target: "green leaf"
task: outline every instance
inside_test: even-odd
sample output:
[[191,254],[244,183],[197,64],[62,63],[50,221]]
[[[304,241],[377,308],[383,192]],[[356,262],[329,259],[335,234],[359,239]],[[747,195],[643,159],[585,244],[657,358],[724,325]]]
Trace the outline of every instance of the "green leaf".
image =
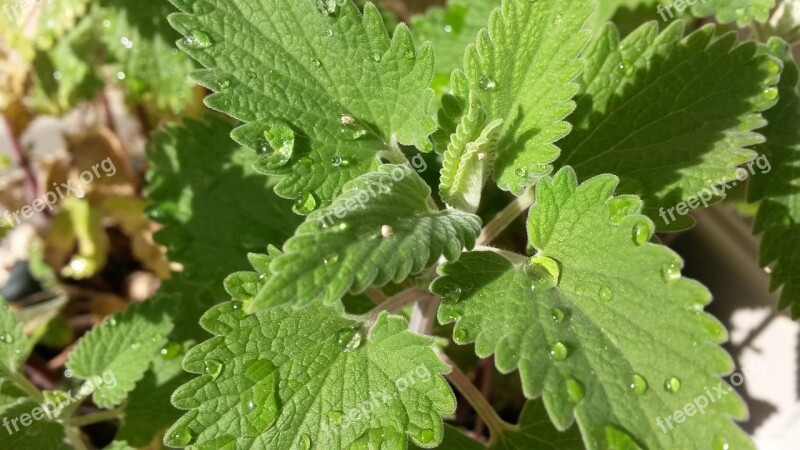
[[93,402],[103,408],[110,408],[122,402],[142,377],[154,357],[164,345],[165,339],[173,327],[169,313],[172,298],[153,299],[134,305],[106,320],[102,325],[94,328],[82,338],[71,353],[66,366],[79,378],[94,381],[99,378],[104,381],[93,392]]
[[560,144],[564,152],[558,164],[573,166],[582,179],[605,173],[613,173],[621,178],[620,193],[639,195],[644,201],[644,212],[658,224],[659,229],[676,230],[690,227],[694,221],[687,215],[674,214],[676,205],[694,199],[693,208],[703,204],[695,198],[705,193],[706,202],[719,200],[725,189],[712,190],[712,186],[735,180],[736,167],[753,159],[757,154],[745,148],[763,142],[763,136],[753,131],[766,125],[760,112],[775,105],[780,67],[775,59],[766,55],[757,55],[757,46],[753,41],[737,46],[734,32],[717,37],[713,26],[708,26],[683,38],[683,24],[677,21],[660,34],[655,23],[642,26],[620,43],[615,27],[609,25],[594,41],[587,52],[588,64],[584,73],[576,111],[570,119],[576,129]]
[[146,195],[151,202],[148,215],[165,227],[156,234],[156,240],[167,247],[170,261],[180,262],[184,267],[183,275],[192,282],[215,285],[215,292],[222,294],[222,280],[232,272],[248,268],[247,252],[264,252],[268,244],[281,245],[292,233],[301,220],[290,212],[291,203],[276,196],[272,191],[273,180],[254,173],[251,167],[256,158],[255,154],[231,141],[229,134],[234,126],[219,118],[208,114],[205,123],[186,118],[183,126],[171,125],[154,137],[155,142],[148,152],[149,168]]
[[[566,167],[552,178],[543,179],[537,187],[537,204],[530,210],[529,241],[538,253],[532,258],[513,262],[494,252],[467,252],[456,262],[443,265],[431,289],[445,298],[438,315],[441,323],[456,322],[454,336],[457,343],[473,343],[480,358],[494,354],[497,367],[504,374],[519,368],[524,393],[529,399],[542,396],[550,418],[559,430],[567,429],[576,418],[587,448],[621,441],[623,434],[645,448],[707,449],[725,442],[732,448],[754,448],[744,432],[731,421],[747,416],[744,403],[718,375],[732,371],[732,360],[717,344],[727,339],[723,325],[701,310],[710,300],[709,292],[699,283],[681,277],[682,260],[668,248],[650,242],[654,224],[639,212],[641,201],[631,196],[611,197],[618,180],[612,175],[600,175],[578,186],[574,171]],[[708,407],[677,424],[671,416],[704,395]],[[717,398],[715,386],[725,392]]]
[[23,333],[22,324],[18,322],[13,311],[9,307],[4,298],[0,297],[0,376],[11,373],[15,373],[23,363],[27,353],[27,339]]
[[752,202],[762,201],[754,224],[754,233],[765,233],[761,242],[760,261],[763,266],[772,265],[772,288],[783,286],[780,308],[790,308],[793,318],[800,318],[800,252],[800,156],[800,92],[798,88],[798,68],[786,43],[779,39],[771,39],[768,45],[769,52],[782,59],[784,68],[779,87],[780,100],[777,106],[764,114],[770,125],[763,130],[768,142],[756,149],[763,154],[756,160],[763,172],[750,180],[748,198]]
[[163,0],[139,0],[134,3],[124,0],[100,0],[93,11],[95,27],[99,28],[100,37],[105,44],[108,59],[116,64],[114,68],[115,80],[126,88],[126,100],[138,103],[146,102],[153,105],[156,109],[177,114],[182,113],[192,99],[192,83],[187,79],[194,67],[193,62],[177,50],[174,43],[180,36],[168,25],[167,16],[176,9]]
[[442,417],[455,411],[455,397],[441,375],[450,369],[432,351],[432,339],[408,332],[405,318],[382,314],[364,337],[361,324],[342,317],[342,308],[318,306],[297,311],[290,308],[277,308],[251,315],[245,315],[240,301],[219,305],[208,312],[201,323],[217,336],[191,349],[184,361],[185,370],[201,375],[177,390],[173,396],[174,405],[189,410],[168,433],[164,443],[170,447],[213,448],[310,448],[368,448],[365,443],[383,436],[395,445],[409,437],[416,444],[430,449],[441,441],[443,432]]
[[499,450],[533,449],[542,450],[582,450],[584,447],[577,427],[572,427],[565,432],[561,432],[554,428],[541,401],[528,401],[523,408],[518,425],[508,426],[497,435],[492,437],[492,443],[487,446],[468,437],[458,430],[452,427],[446,427],[445,435],[442,445],[437,448],[441,450],[480,450],[484,449]]
[[310,215],[284,247],[285,255],[277,256],[270,266],[274,274],[261,289],[249,307],[254,310],[291,302],[295,307],[303,307],[318,301],[328,304],[336,302],[347,292],[360,293],[371,285],[382,286],[392,281],[399,282],[435,264],[441,256],[454,261],[465,247],[472,248],[480,231],[481,221],[477,216],[455,210],[431,211],[427,202],[431,193],[430,189],[411,167],[406,165],[383,165],[375,172],[364,175],[345,185],[342,195],[336,198],[331,206],[317,211]]
[[[394,38],[390,40],[379,12],[372,4],[365,4],[363,16],[352,2],[304,0],[236,0],[225,2],[172,0],[187,13],[170,15],[172,25],[186,37],[178,46],[209,69],[194,74],[197,82],[217,92],[206,99],[207,105],[248,123],[232,132],[234,139],[246,146],[269,155],[261,170],[267,173],[287,176],[275,187],[278,194],[308,204],[305,199],[314,196],[316,205],[326,205],[339,193],[346,182],[377,167],[377,152],[397,142],[427,150],[433,147],[428,137],[437,128],[429,110],[433,92],[429,87],[433,74],[433,53],[430,44],[415,48],[408,28],[402,24],[395,29]],[[297,137],[287,152],[270,146],[268,136],[274,127],[289,127]]]
[[580,29],[593,10],[594,1],[582,0],[567,4],[560,0],[507,0],[491,14],[488,30],[481,30],[475,42],[467,50],[464,62],[464,71],[456,71],[453,76],[453,89],[459,97],[466,98],[465,85],[472,92],[477,93],[490,121],[502,118],[503,126],[500,135],[494,177],[500,188],[519,194],[538,176],[546,175],[551,168],[547,166],[559,156],[559,150],[553,143],[569,134],[570,126],[564,119],[576,108],[572,99],[579,88],[574,82],[584,64],[577,58],[589,39],[589,33]]
[[464,115],[444,154],[441,176],[440,193],[442,199],[449,205],[467,212],[475,213],[480,205],[481,195],[485,184],[491,176],[497,154],[497,139],[503,120],[498,119],[487,124],[484,111],[473,93],[470,98],[468,113]]
[[81,19],[75,27],[68,32],[46,51],[37,51],[33,64],[35,82],[31,94],[31,100],[36,110],[43,113],[56,115],[65,113],[76,107],[81,102],[93,99],[103,88],[103,82],[95,70],[96,62],[86,57],[100,51],[101,47],[95,38],[96,21],[89,15]]
[[736,22],[739,27],[747,27],[753,20],[764,24],[769,18],[769,14],[775,4],[775,0],[706,0],[704,1],[698,1],[692,8],[692,12],[699,17],[706,17],[715,15],[718,22],[725,24]]
[[42,50],[48,50],[57,42],[71,31],[78,21],[86,13],[89,0],[62,0],[58,1],[50,0],[46,1],[40,0],[37,2],[16,2],[16,5],[11,2],[13,7],[17,6],[22,9],[17,9],[22,15],[29,14],[30,10],[24,12],[26,4],[30,9],[36,5],[40,8],[37,20],[35,43],[38,48]]
[[[660,0],[599,0],[599,5],[585,26],[596,33],[603,29],[607,22],[612,21],[620,30],[621,34],[626,35],[646,22],[660,17],[664,22],[689,14],[685,12],[679,12],[673,8],[669,12],[664,9],[665,2],[659,10]],[[657,15],[664,11],[664,17]]]
[[450,74],[456,69],[462,67],[464,53],[469,44],[473,43],[479,31],[486,27],[491,11],[501,4],[501,0],[450,0],[445,7],[434,7],[426,11],[424,15],[413,17],[411,23],[411,30],[417,42],[430,41],[434,46],[436,67],[434,85],[440,92],[448,89]]
[[[39,404],[28,398],[23,398],[18,401],[3,411],[3,418],[8,420],[7,424],[0,428],[0,448],[7,449],[39,449],[68,450],[73,447],[66,445],[64,428],[61,423],[49,420],[42,410]],[[36,409],[36,416],[32,415]]]
[[181,416],[182,412],[172,406],[170,402],[170,395],[180,386],[191,380],[192,376],[181,369],[182,345],[172,342],[165,346],[160,356],[154,359],[151,368],[136,385],[124,407],[123,418],[115,438],[137,447],[146,447],[153,441],[156,436],[162,433]]

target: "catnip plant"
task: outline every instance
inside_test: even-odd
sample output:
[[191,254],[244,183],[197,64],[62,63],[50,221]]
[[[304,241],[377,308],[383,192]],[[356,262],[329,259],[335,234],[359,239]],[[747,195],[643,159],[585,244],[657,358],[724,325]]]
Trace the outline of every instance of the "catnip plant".
[[[403,24],[374,4],[347,0],[171,0],[178,11],[168,15],[169,24],[182,36],[177,47],[201,66],[190,78],[209,92],[203,101],[213,112],[162,127],[148,150],[148,215],[163,227],[155,236],[181,270],[163,283],[157,296],[114,316],[82,337],[66,363],[73,378],[90,381],[112,370],[116,382],[90,392],[93,403],[122,417],[113,448],[145,447],[155,441],[169,448],[232,449],[750,449],[755,445],[736,422],[746,419],[747,407],[725,378],[736,367],[721,346],[728,338],[725,326],[703,309],[712,299],[707,287],[682,275],[683,260],[661,240],[695,225],[690,211],[724,201],[728,190],[746,185],[746,201],[759,205],[753,233],[763,234],[760,265],[770,267],[774,289],[783,288],[779,307],[800,317],[800,240],[798,67],[791,52],[798,22],[777,14],[775,0],[674,2],[668,9],[653,0],[455,0]],[[26,338],[5,306],[0,315],[10,345],[0,346],[3,379],[34,396],[19,411],[46,400],[18,371]],[[470,378],[466,368],[478,366],[518,385],[510,394],[525,401],[514,417],[506,417]],[[67,405],[57,420],[42,424],[35,448],[75,447],[82,422]],[[472,413],[481,426],[466,431],[455,411]],[[611,21],[622,6],[636,9],[625,21]],[[798,2],[786,1],[776,6],[786,12]]]

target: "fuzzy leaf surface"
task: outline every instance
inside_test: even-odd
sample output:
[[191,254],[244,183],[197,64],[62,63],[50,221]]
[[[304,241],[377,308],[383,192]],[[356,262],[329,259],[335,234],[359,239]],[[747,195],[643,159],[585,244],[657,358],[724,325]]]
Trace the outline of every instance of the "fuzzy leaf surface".
[[558,0],[507,0],[490,15],[488,29],[481,30],[474,44],[468,47],[464,61],[464,70],[454,72],[452,84],[456,95],[466,99],[468,95],[463,89],[477,93],[490,121],[501,119],[504,124],[499,134],[498,151],[494,177],[501,189],[519,194],[539,176],[546,175],[552,167],[548,165],[558,157],[560,151],[553,143],[568,134],[572,127],[564,120],[574,109],[576,104],[572,100],[578,90],[576,80],[584,64],[577,58],[589,39],[589,32],[581,30],[594,7],[594,0],[580,0],[568,3]]
[[[780,69],[778,61],[767,55],[757,55],[757,45],[751,41],[737,46],[735,33],[714,37],[715,29],[709,25],[683,38],[683,22],[676,22],[659,34],[657,24],[651,23],[639,28],[621,42],[614,27],[608,25],[593,42],[587,52],[587,69],[584,73],[576,112],[569,118],[576,129],[560,144],[563,150],[559,165],[572,165],[582,179],[611,172],[621,178],[620,193],[639,195],[644,201],[644,212],[655,221],[660,229],[677,230],[690,227],[694,222],[689,216],[665,213],[660,217],[660,208],[669,209],[705,191],[710,192],[711,201],[719,200],[725,191],[711,192],[711,186],[735,180],[736,167],[751,160],[757,155],[749,147],[764,142],[763,136],[753,131],[766,125],[760,112],[774,105],[777,98],[774,86],[778,81]],[[692,207],[702,205],[698,200]]]
[[383,313],[365,335],[360,323],[344,318],[340,307],[315,306],[298,311],[291,308],[277,308],[245,316],[241,302],[235,301],[213,307],[201,322],[215,337],[191,349],[184,361],[185,370],[201,375],[174,392],[173,404],[189,411],[169,430],[165,443],[171,447],[216,448],[234,444],[236,448],[373,448],[359,445],[385,435],[402,449],[408,439],[428,449],[440,443],[444,430],[441,417],[455,411],[455,397],[442,375],[450,369],[432,352],[432,339],[408,332],[405,318]]
[[410,166],[386,164],[380,167],[378,171],[361,176],[346,185],[341,196],[337,197],[331,206],[314,212],[297,230],[294,236],[284,245],[284,254],[274,259],[270,266],[274,274],[259,292],[251,306],[256,309],[288,303],[301,307],[317,302],[328,304],[336,302],[347,292],[360,293],[371,285],[382,286],[392,281],[399,282],[433,265],[443,256],[449,260],[457,259],[463,248],[472,248],[480,231],[481,222],[478,216],[455,210],[431,211],[426,201],[431,193],[430,188]]
[[93,391],[92,396],[94,403],[103,408],[110,408],[122,402],[143,376],[151,361],[163,346],[166,338],[173,327],[170,315],[171,298],[150,299],[142,303],[133,305],[108,319],[101,325],[94,328],[82,338],[70,355],[66,365],[78,378],[90,380],[110,372],[116,380],[116,385],[107,382]]
[[[427,150],[433,147],[428,137],[436,128],[429,108],[434,91],[429,88],[434,72],[433,51],[429,44],[416,49],[406,25],[398,25],[391,40],[375,5],[366,4],[363,13],[351,2],[304,0],[235,0],[226,2],[173,0],[185,12],[170,16],[171,24],[186,37],[178,46],[208,69],[194,73],[195,80],[217,93],[207,98],[206,104],[247,123],[233,132],[234,139],[252,149],[262,150],[278,159],[262,171],[286,176],[276,187],[276,193],[292,199],[314,194],[320,204],[327,204],[339,193],[346,182],[378,167],[377,153],[395,141]],[[296,135],[293,145],[284,150],[273,146],[267,136],[276,122],[290,126]],[[343,162],[335,165],[331,161],[338,157]]]
[[800,92],[798,88],[798,67],[785,43],[779,39],[769,41],[769,52],[782,59],[784,68],[779,87],[780,102],[764,115],[770,124],[763,130],[768,142],[757,148],[772,168],[768,173],[763,173],[751,179],[748,196],[750,201],[762,201],[754,225],[754,233],[764,233],[760,250],[760,263],[765,266],[772,264],[772,287],[776,289],[783,285],[780,308],[790,308],[793,318],[800,318],[800,126]]
[[0,376],[7,374],[16,372],[24,361],[27,351],[27,339],[23,333],[22,324],[18,322],[13,312],[4,299],[0,296],[0,341]]
[[[576,419],[587,448],[599,443],[632,441],[645,448],[706,449],[723,440],[733,448],[754,448],[746,435],[731,420],[746,417],[745,405],[719,377],[733,369],[730,357],[717,344],[727,339],[725,329],[701,308],[711,300],[708,291],[696,281],[681,278],[682,260],[668,248],[649,242],[654,224],[639,212],[642,203],[634,196],[611,197],[618,180],[612,175],[598,176],[578,186],[575,173],[568,167],[537,185],[537,204],[530,210],[529,241],[538,253],[530,261],[513,262],[494,252],[466,252],[457,262],[445,264],[431,289],[445,298],[438,315],[441,323],[456,322],[454,336],[458,344],[474,342],[477,355],[484,357],[494,354],[497,368],[505,373],[518,369],[527,398],[542,397],[550,418],[559,430],[566,430]],[[725,391],[704,412],[663,433],[657,421],[679,410],[712,387]]]

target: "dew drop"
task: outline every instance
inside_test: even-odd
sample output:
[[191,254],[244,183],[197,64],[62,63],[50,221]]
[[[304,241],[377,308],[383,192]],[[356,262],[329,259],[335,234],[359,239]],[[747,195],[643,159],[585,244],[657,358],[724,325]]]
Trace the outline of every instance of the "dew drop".
[[452,33],[453,31],[453,27],[450,25],[445,25],[444,28],[443,28],[446,33]]
[[[338,262],[339,258],[339,257],[338,253],[333,253],[327,257],[323,260],[323,264],[326,265],[332,265]],[[340,227],[341,229],[341,224]]]
[[662,268],[662,276],[665,281],[673,281],[677,280],[681,278],[681,269],[679,264],[675,262],[666,264]]
[[333,410],[328,412],[327,416],[329,421],[333,423],[337,423],[342,420],[344,416],[343,412],[337,410]]
[[341,156],[337,154],[331,158],[331,164],[335,167],[339,167],[342,163],[343,160]]
[[451,302],[457,302],[460,300],[463,293],[463,289],[459,286],[447,286],[442,289],[442,297],[444,301]]
[[337,334],[337,343],[342,346],[345,352],[351,352],[356,350],[362,345],[363,337],[362,332],[358,329],[346,329],[340,330]]
[[162,359],[168,360],[176,358],[181,352],[181,345],[175,342],[171,342],[166,345],[160,350],[160,355]]
[[413,50],[409,50],[404,53],[404,58],[407,60],[413,60],[415,56],[415,52]]
[[344,125],[351,125],[355,124],[355,119],[353,116],[349,115],[341,115],[340,120],[340,122]]
[[608,287],[605,286],[600,288],[599,292],[599,296],[600,300],[604,301],[608,301],[612,299],[613,297],[613,290]]
[[109,327],[113,327],[117,325],[117,322],[115,318],[114,317],[110,317],[105,320],[104,325]]
[[385,224],[381,226],[381,233],[382,237],[386,238],[390,237],[394,235],[394,230],[392,226],[387,224]]
[[567,392],[571,400],[576,403],[583,399],[585,395],[585,391],[583,385],[578,381],[572,378],[566,378],[566,386]]
[[327,17],[327,16],[334,15],[337,11],[338,3],[337,5],[337,0],[316,0],[317,4],[317,8],[320,13]]
[[647,220],[642,220],[641,222],[636,224],[633,229],[633,242],[638,246],[643,245],[648,242],[653,232],[653,227],[651,222]]
[[204,373],[210,375],[213,381],[219,376],[223,369],[223,363],[217,360],[209,359],[204,362]]
[[478,85],[481,90],[492,92],[496,87],[496,83],[492,78],[486,77],[481,77],[478,81]]
[[454,310],[442,308],[440,309],[442,318],[444,323],[450,323],[454,322],[458,320],[462,317],[461,314]]
[[633,392],[637,395],[641,395],[647,392],[649,386],[646,380],[642,376],[638,374],[634,374],[631,379],[630,387]]
[[188,36],[183,39],[183,44],[187,47],[193,49],[204,49],[209,47],[212,45],[212,41],[208,34],[204,32],[200,31],[195,31]]
[[136,350],[141,347],[141,343],[137,341],[131,343],[130,348],[132,350]]
[[434,436],[434,431],[430,429],[424,429],[419,433],[418,438],[419,442],[426,444],[433,442]]
[[780,73],[781,72],[781,68],[779,64],[773,60],[770,59],[766,64],[766,69],[769,74],[776,75]]
[[241,319],[245,318],[247,314],[246,313],[244,309],[243,304],[241,301],[232,301],[231,303],[231,307],[233,316],[237,319]]
[[457,327],[454,332],[454,337],[455,341],[461,343],[466,342],[469,338],[469,334],[464,327]]
[[324,31],[324,36],[330,38],[334,36],[334,31],[331,29],[329,28]]
[[730,446],[727,440],[721,436],[717,436],[714,440],[713,445],[713,450],[730,450]]
[[307,434],[303,433],[300,437],[297,448],[299,449],[297,450],[310,450],[312,446],[312,442],[311,437]]
[[773,101],[777,99],[779,94],[778,89],[774,87],[771,87],[764,90],[762,96],[768,101]]
[[558,308],[555,308],[551,310],[551,316],[554,321],[558,323],[562,323],[565,318],[565,314],[563,310]]
[[312,58],[311,60],[311,64],[315,67],[321,67],[322,64],[320,60],[316,58]]
[[524,168],[519,168],[515,170],[515,175],[520,178],[527,179],[528,177],[528,171]]
[[568,349],[565,344],[561,343],[562,342],[557,342],[551,346],[549,352],[552,359],[556,361],[563,361],[567,358],[569,353]]
[[293,206],[294,212],[301,215],[307,215],[315,210],[317,206],[317,202],[315,197],[312,193],[308,192],[307,193],[301,194],[296,200]]
[[170,435],[170,441],[174,444],[178,446],[186,446],[192,442],[193,437],[191,431],[187,428],[183,428],[173,431]]
[[280,399],[278,395],[279,373],[274,365],[268,360],[258,359],[248,363],[244,371],[245,377],[254,384],[242,395],[242,402],[245,409],[245,418],[250,436],[257,436],[274,423],[280,411]]
[[675,393],[679,392],[681,388],[681,380],[676,377],[671,377],[665,381],[664,386],[666,391],[670,392]]
[[539,290],[548,290],[553,288],[559,284],[560,278],[560,264],[555,260],[547,256],[540,255],[530,258],[524,269],[526,273],[534,279],[532,288],[534,291]]
[[0,342],[3,342],[7,344],[12,344],[16,341],[13,335],[9,333],[3,334],[5,335],[0,336]]
[[382,56],[378,53],[374,53],[372,56],[372,58],[375,62],[379,62],[382,60]]
[[617,223],[621,222],[626,216],[634,214],[638,211],[639,202],[634,197],[626,196],[621,196],[610,199],[607,203],[611,217],[612,222]]

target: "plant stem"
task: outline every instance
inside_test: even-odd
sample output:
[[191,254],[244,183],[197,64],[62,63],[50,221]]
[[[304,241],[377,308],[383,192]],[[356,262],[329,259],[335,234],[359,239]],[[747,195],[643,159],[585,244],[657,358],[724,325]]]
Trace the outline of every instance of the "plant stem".
[[16,372],[13,372],[8,375],[8,378],[14,382],[25,392],[38,403],[44,403],[44,397],[41,391],[29,381],[26,377],[21,374]]
[[528,258],[526,256],[505,250],[493,247],[485,246],[476,246],[473,251],[486,251],[493,252],[499,254],[503,256],[507,259],[515,263],[523,263],[528,261]]
[[7,129],[13,152],[21,169],[23,170],[25,182],[28,193],[28,202],[38,197],[38,189],[35,175],[30,165],[30,162],[26,154],[22,148],[19,141],[15,135],[14,130],[9,118],[7,116],[3,116],[3,120]]
[[531,186],[520,196],[494,217],[483,229],[477,241],[476,245],[486,245],[496,238],[525,211],[527,211],[533,204],[535,200],[534,188]]
[[84,443],[79,429],[69,426],[64,427],[66,437],[73,449],[78,450],[88,450]]
[[388,300],[388,297],[379,289],[373,286],[369,286],[365,292],[366,295],[377,305],[381,304]]
[[119,418],[122,414],[123,410],[121,407],[109,410],[104,410],[81,416],[72,417],[67,420],[68,425],[79,427],[107,421]]
[[488,444],[489,448],[493,442],[505,429],[511,426],[504,422],[482,394],[461,369],[445,354],[440,354],[440,358],[447,364],[451,366],[452,370],[447,376],[448,379],[469,403],[483,420],[490,431],[490,439]]
[[401,292],[381,303],[368,314],[369,317],[376,318],[381,312],[386,311],[390,313],[395,313],[412,304],[432,296],[427,290],[421,288],[415,287]]

